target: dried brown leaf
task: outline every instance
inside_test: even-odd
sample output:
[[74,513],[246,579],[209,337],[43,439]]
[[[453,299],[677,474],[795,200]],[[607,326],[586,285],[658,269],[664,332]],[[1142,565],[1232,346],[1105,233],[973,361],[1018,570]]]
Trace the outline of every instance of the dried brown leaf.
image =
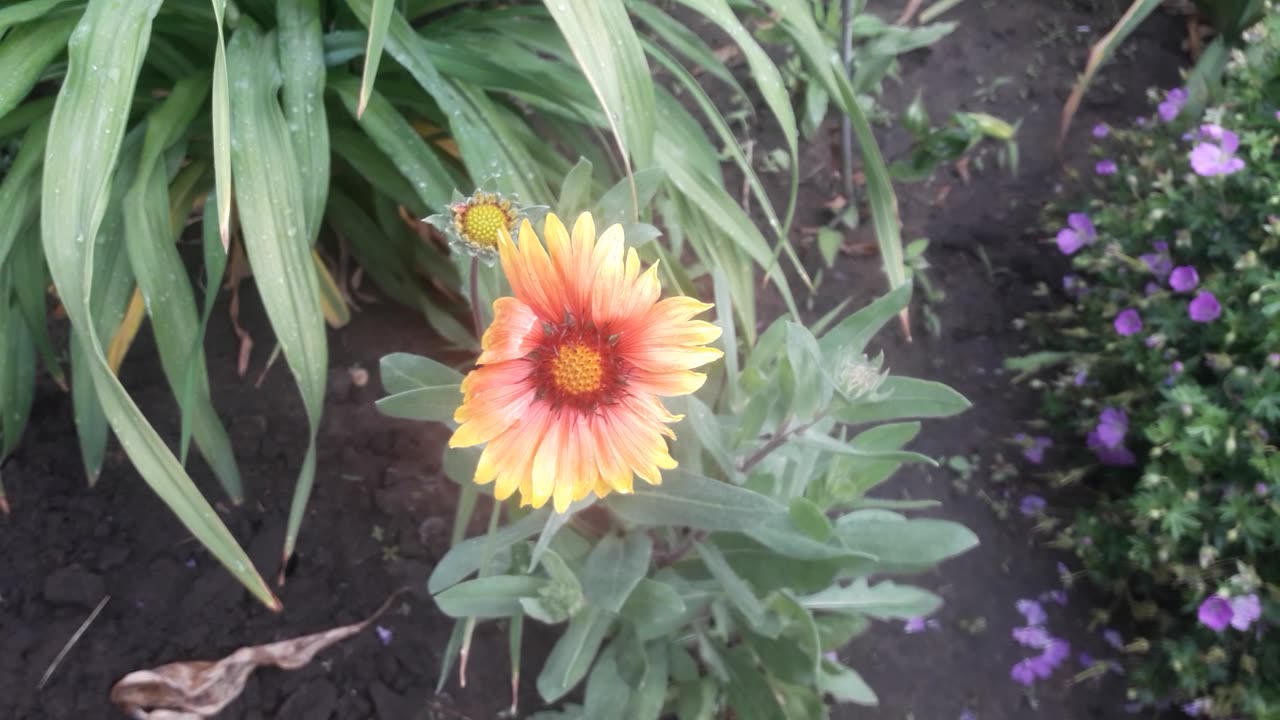
[[244,647],[218,661],[192,661],[171,663],[152,669],[130,673],[116,683],[111,692],[111,701],[134,720],[199,720],[215,715],[240,695],[250,674],[260,666],[274,666],[287,670],[299,669],[309,663],[318,652],[365,629],[383,613],[401,592],[396,592],[373,615],[361,622],[269,644]]

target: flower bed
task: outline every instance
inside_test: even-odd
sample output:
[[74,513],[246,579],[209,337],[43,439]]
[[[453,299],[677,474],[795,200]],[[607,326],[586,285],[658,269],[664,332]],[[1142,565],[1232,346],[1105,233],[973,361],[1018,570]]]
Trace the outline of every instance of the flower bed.
[[1073,269],[1062,281],[1065,305],[1029,319],[1045,350],[1019,364],[1054,368],[1043,376],[1047,413],[1075,439],[1059,437],[1058,445],[1076,445],[1081,465],[1060,475],[1061,482],[1083,482],[1091,498],[1061,530],[1058,540],[1076,550],[1090,578],[1114,594],[1100,617],[1134,619],[1146,642],[1132,643],[1128,676],[1132,699],[1143,704],[1177,703],[1186,714],[1204,717],[1280,718],[1280,636],[1270,625],[1280,622],[1280,457],[1275,450],[1280,418],[1280,20],[1272,16],[1231,63],[1221,104],[1195,117],[1180,89],[1160,97],[1156,113],[1129,129],[1095,128],[1097,160],[1094,197],[1055,216],[1057,249],[1071,258]]

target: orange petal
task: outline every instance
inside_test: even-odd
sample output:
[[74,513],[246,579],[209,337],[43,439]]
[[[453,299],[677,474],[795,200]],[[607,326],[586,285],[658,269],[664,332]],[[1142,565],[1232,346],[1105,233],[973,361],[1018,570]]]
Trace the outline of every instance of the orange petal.
[[656,372],[644,370],[635,370],[628,377],[627,381],[629,387],[636,391],[649,393],[663,397],[672,397],[690,394],[697,391],[706,381],[706,374],[684,370]]
[[533,461],[530,492],[525,497],[533,507],[538,508],[545,504],[554,492],[559,474],[562,469],[562,459],[564,451],[566,429],[566,419],[563,412],[551,419],[546,434],[542,439]]
[[481,365],[495,363],[524,357],[537,346],[541,339],[542,333],[539,319],[530,307],[515,297],[501,297],[493,303],[494,320],[484,332],[482,340],[482,352],[476,362]]
[[498,500],[505,500],[516,490],[529,486],[533,461],[537,449],[546,433],[551,414],[546,402],[535,402],[520,421],[486,448],[486,453],[496,445],[500,445],[491,460],[498,468],[495,496]]

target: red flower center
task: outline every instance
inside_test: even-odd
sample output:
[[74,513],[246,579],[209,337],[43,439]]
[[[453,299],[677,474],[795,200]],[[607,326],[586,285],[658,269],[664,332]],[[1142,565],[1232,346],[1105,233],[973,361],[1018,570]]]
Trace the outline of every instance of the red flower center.
[[571,320],[558,327],[544,326],[543,342],[531,355],[535,361],[533,376],[539,395],[548,399],[556,406],[566,405],[584,410],[592,410],[600,406],[615,402],[625,381],[623,363],[614,347],[617,338],[605,336],[593,327],[581,328]]

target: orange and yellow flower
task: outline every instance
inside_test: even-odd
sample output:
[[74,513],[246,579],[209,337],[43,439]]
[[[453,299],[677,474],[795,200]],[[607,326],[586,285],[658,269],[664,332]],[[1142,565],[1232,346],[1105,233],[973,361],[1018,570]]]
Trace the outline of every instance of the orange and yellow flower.
[[462,382],[463,402],[454,415],[460,425],[450,440],[450,447],[485,445],[474,478],[479,485],[495,482],[495,496],[503,500],[519,490],[522,504],[540,508],[551,498],[558,513],[585,496],[631,492],[634,474],[652,484],[661,484],[661,470],[676,468],[664,438],[676,438],[668,425],[683,418],[668,412],[659,398],[691,394],[704,384],[705,375],[692,370],[722,357],[721,350],[705,346],[721,335],[717,325],[691,318],[713,307],[689,297],[662,298],[655,265],[642,272],[636,250],[625,248],[622,227],[614,224],[597,239],[591,214],[578,217],[571,234],[554,214],[545,218],[545,248],[527,220],[520,226],[518,247],[503,228],[499,240],[500,261],[515,295],[494,302],[494,320],[483,336],[478,365]]

